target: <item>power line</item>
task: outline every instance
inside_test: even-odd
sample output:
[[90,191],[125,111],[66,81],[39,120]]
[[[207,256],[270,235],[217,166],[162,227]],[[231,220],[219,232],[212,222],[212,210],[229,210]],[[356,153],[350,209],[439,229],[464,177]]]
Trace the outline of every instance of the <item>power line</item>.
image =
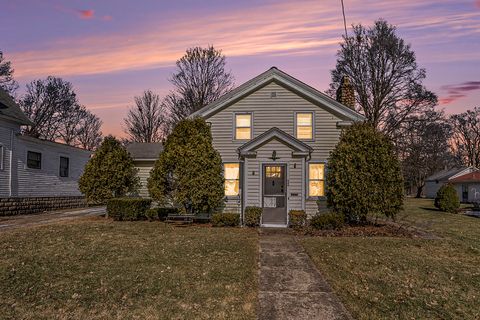
[[343,0],[341,0],[342,10],[343,17],[344,23],[345,36],[347,39],[348,35],[347,33],[346,18],[345,13],[344,4]]

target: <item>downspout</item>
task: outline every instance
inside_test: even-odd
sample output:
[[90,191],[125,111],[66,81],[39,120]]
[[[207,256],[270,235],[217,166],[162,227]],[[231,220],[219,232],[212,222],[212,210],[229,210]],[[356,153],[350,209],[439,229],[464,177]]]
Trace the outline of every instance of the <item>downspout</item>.
[[10,150],[9,169],[9,197],[12,197],[13,195],[13,176],[12,178],[13,172],[13,162],[14,142],[14,135],[15,137],[14,129],[11,129],[10,142]]

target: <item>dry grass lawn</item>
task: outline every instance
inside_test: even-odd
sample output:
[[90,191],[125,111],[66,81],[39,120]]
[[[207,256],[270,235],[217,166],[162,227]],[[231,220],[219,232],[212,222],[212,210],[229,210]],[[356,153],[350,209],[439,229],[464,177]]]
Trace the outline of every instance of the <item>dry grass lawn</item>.
[[418,199],[408,199],[404,211],[399,215],[398,220],[418,227],[438,235],[441,239],[430,240],[424,239],[380,237],[371,238],[353,237],[338,238],[306,237],[302,242],[308,253],[355,318],[360,319],[480,319],[480,219],[435,211],[432,200]]
[[159,222],[114,222],[98,218],[66,223],[61,223],[0,233],[0,318],[6,319],[255,319],[257,287],[256,271],[257,249],[257,234],[254,230],[199,227],[174,228]]

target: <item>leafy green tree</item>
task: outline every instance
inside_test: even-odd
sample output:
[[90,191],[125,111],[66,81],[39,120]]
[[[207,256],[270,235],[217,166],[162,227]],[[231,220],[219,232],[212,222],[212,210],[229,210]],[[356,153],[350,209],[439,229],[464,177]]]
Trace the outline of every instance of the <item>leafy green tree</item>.
[[86,165],[84,172],[79,181],[79,186],[80,190],[90,202],[104,202],[109,199],[116,197],[121,197],[134,192],[138,189],[139,184],[139,180],[133,160],[127,151],[118,140],[111,136],[107,136]]
[[460,205],[460,201],[457,193],[455,187],[451,184],[447,183],[440,187],[437,193],[434,203],[435,207],[442,211],[454,213],[459,209]]
[[151,197],[163,205],[171,205],[182,208],[184,212],[193,213],[211,213],[222,206],[224,198],[224,180],[222,172],[222,161],[218,152],[213,148],[210,128],[203,119],[197,118],[193,119],[185,119],[179,122],[167,138],[163,150],[155,164],[148,181],[148,187]]
[[395,154],[393,144],[385,135],[377,131],[371,124],[363,123],[357,123],[346,129],[342,134],[339,142],[329,157],[327,175],[327,203],[336,212],[343,213],[349,222],[365,221],[369,215],[384,215],[388,217],[393,217],[401,210],[404,198],[402,173],[400,164]]

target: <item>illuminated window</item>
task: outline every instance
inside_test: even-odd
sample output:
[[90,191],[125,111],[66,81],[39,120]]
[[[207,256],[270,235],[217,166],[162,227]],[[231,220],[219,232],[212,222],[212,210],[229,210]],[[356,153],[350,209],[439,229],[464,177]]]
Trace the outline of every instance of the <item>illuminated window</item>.
[[325,195],[325,180],[324,176],[325,164],[321,163],[309,163],[308,186],[308,195],[311,197],[317,197]]
[[252,131],[251,129],[252,119],[252,115],[250,114],[235,114],[235,139],[240,140],[247,140],[251,139],[251,135]]
[[225,163],[224,166],[224,175],[225,181],[224,185],[225,195],[228,196],[237,196],[239,195],[240,173],[239,167],[239,163]]
[[309,140],[313,139],[313,113],[296,113],[296,135],[297,139],[300,139]]
[[282,168],[279,166],[267,166],[266,169],[266,177],[271,178],[282,178]]

